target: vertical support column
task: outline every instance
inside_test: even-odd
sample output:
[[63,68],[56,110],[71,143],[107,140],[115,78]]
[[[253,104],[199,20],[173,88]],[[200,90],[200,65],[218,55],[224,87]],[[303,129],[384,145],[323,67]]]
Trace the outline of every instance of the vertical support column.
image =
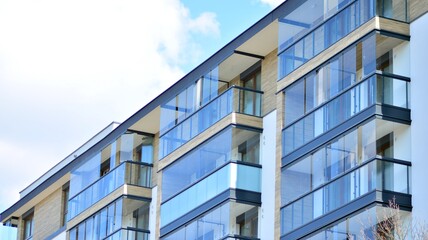
[[428,49],[426,46],[428,39],[427,25],[428,27],[428,14],[426,13],[410,24],[410,30],[411,36],[410,45],[411,91],[411,117],[412,121],[411,126],[411,137],[412,177],[411,181],[412,201],[413,208],[412,213],[414,218],[418,221],[428,221],[427,213],[428,209],[427,200],[428,202],[428,193],[426,185],[427,179],[427,175],[426,171],[428,167],[426,144],[428,136],[428,123],[427,98],[428,86],[426,65],[428,54]]
[[149,225],[150,236],[149,239],[151,240],[155,240],[158,234],[156,230],[157,222],[157,220],[159,212],[157,208],[158,204],[158,200],[157,196],[158,192],[158,186],[154,186],[156,187],[152,188],[152,200],[150,204],[150,208]]
[[261,151],[261,162],[262,166],[261,181],[262,181],[261,188],[262,195],[261,196],[262,204],[259,219],[260,219],[259,230],[259,239],[269,240],[274,239],[275,226],[272,221],[275,219],[275,191],[276,151],[276,119],[277,121],[276,111],[273,111],[263,118],[263,133],[260,141]]

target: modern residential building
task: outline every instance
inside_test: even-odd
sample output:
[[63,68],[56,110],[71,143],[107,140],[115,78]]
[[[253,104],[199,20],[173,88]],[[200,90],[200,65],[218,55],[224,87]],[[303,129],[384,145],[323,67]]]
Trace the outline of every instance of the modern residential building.
[[18,229],[18,239],[86,240],[91,239],[264,239],[361,239],[363,234],[372,239],[385,214],[389,201],[393,199],[400,205],[400,214],[407,219],[428,220],[428,193],[426,189],[428,162],[424,160],[425,138],[428,134],[428,113],[426,109],[428,82],[425,78],[426,59],[428,55],[428,0],[287,0],[118,126],[85,145],[85,149],[72,154],[73,158],[59,164],[22,192],[20,200],[0,214],[2,223]]

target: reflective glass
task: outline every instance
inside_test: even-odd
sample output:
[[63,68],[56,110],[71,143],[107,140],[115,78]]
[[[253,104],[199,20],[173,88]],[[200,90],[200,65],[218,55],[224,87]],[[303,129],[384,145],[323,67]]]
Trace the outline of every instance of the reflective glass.
[[[383,209],[380,207],[375,207],[373,208],[365,209],[356,214],[354,214],[350,217],[343,219],[339,222],[324,228],[313,235],[305,239],[312,240],[340,239],[358,239],[362,232],[366,233],[370,232],[377,223],[376,213],[378,209]],[[373,239],[368,235],[366,236]]]
[[162,176],[163,189],[162,194],[162,199],[166,200],[186,187],[203,178],[229,161],[241,161],[258,164],[259,158],[260,133],[258,132],[231,127],[219,133],[178,160],[173,164],[164,169]]
[[95,181],[100,177],[101,155],[97,154],[82,164],[74,170],[71,171],[70,182],[70,196],[74,196],[78,193],[83,189],[91,184]]
[[[408,125],[402,124],[376,119],[363,124],[330,141],[323,146],[304,157],[283,168],[281,174],[281,203],[284,205],[294,200],[315,188],[344,173],[354,167],[363,164],[377,156],[400,159],[410,159],[410,153],[404,149],[411,146],[406,145],[410,140],[408,133],[410,129]],[[404,188],[404,186],[399,186],[398,188]],[[401,142],[397,145],[395,142]]]
[[[333,4],[329,4],[330,1],[325,0],[324,6],[315,0],[308,0],[298,6],[298,8],[290,12],[279,21],[279,72],[278,80],[282,79],[311,58],[332,45],[363,24],[374,17],[376,11],[376,15],[401,21],[407,21],[408,15],[407,0],[398,0],[378,1],[368,0],[346,1],[333,1]],[[373,62],[369,62],[364,67],[365,71],[362,73],[366,74],[374,68]],[[366,55],[370,54],[369,45],[363,51],[370,61],[375,58]],[[335,6],[331,10],[328,6]],[[326,8],[324,12],[321,9]]]
[[304,81],[301,81],[285,90],[285,109],[284,107],[286,119],[285,120],[285,124],[287,125],[295,120],[304,114],[305,93],[304,89],[305,85]]
[[77,230],[77,239],[85,239],[85,222],[84,222],[80,224],[79,223]]
[[[107,236],[110,236],[106,239],[123,239],[120,237],[137,237],[144,240],[148,239],[148,226],[150,207],[150,202],[148,202],[127,198],[120,198],[88,218],[81,224],[71,229],[69,233],[78,234],[77,239],[85,239],[82,237],[86,236],[86,239],[103,239]],[[124,228],[132,228],[132,230],[124,230]]]
[[281,183],[283,195],[282,193],[282,205],[285,205],[286,203],[295,199],[301,195],[311,190],[311,182],[312,184],[311,177],[312,177],[311,170],[311,163],[310,159],[304,159],[286,168],[282,172]]
[[131,185],[135,185],[145,187],[151,187],[151,173],[153,167],[132,162],[124,162],[98,180],[74,197],[70,198],[69,202],[68,213],[69,219],[72,219],[80,213],[111,193],[118,188],[126,183]]
[[254,116],[260,116],[261,112],[261,107],[262,93],[258,91],[249,89],[243,89],[236,87],[231,87],[225,92],[209,101],[206,105],[198,109],[193,115],[179,123],[178,123],[171,129],[160,136],[159,157],[161,159],[172,152],[191,139],[231,113],[236,112],[253,115]]
[[[296,11],[287,16],[280,22],[279,31],[279,73],[278,80],[286,76],[304,63],[341,39],[357,27],[371,19],[374,15],[372,0],[358,0],[349,5],[347,4],[351,1],[343,1],[330,4],[324,4],[324,6],[318,6],[318,2],[311,3],[310,6],[306,6],[306,12],[303,16],[309,19],[313,17],[308,17],[307,10],[315,7],[318,9],[310,11],[320,11],[323,7],[330,6],[336,6],[326,12],[318,13],[326,15],[314,21],[318,23],[328,19],[320,25],[307,25],[303,28],[301,16],[296,21],[290,20],[290,16],[296,15]],[[303,55],[300,47],[300,46],[304,46]],[[283,38],[292,36],[294,36],[286,40]],[[358,6],[361,6],[361,11],[358,11]],[[326,16],[332,16],[330,19]],[[304,3],[299,6],[304,6]]]
[[[161,226],[164,226],[214,197],[230,188],[235,189],[239,189],[256,192],[260,192],[261,182],[261,173],[260,168],[233,163],[230,163],[211,174],[167,201],[161,204]],[[191,198],[195,198],[192,202],[187,200]],[[180,208],[176,208],[175,206],[180,206]]]
[[86,227],[86,234],[85,232],[86,239],[94,239],[93,236],[93,218],[89,218],[89,219],[85,221]]
[[[228,235],[234,235],[238,238],[244,237],[245,238],[258,238],[258,219],[259,211],[258,207],[250,205],[232,202],[227,202],[222,205],[195,219],[189,223],[170,234],[161,238],[163,240],[188,239],[222,239]],[[235,227],[231,228],[231,222]]]
[[[403,80],[388,78],[381,75],[375,74],[339,95],[326,104],[283,129],[283,134],[282,138],[283,144],[283,156],[287,155],[296,149],[311,141],[318,136],[332,129],[362,111],[376,103],[387,104],[407,108],[409,96],[408,93],[408,82]],[[286,109],[289,106],[285,105]]]
[[339,208],[359,197],[374,190],[391,190],[392,188],[399,193],[408,193],[408,166],[396,163],[383,162],[380,160],[374,160],[347,174],[342,176],[319,189],[302,198],[295,200],[281,209],[281,221],[285,223],[291,222],[291,227],[287,228],[283,227],[281,234],[284,234],[305,224],[320,216]]

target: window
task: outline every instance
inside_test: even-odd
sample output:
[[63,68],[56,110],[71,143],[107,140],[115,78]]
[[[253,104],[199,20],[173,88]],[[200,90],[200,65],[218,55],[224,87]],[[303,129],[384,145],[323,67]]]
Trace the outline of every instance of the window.
[[236,223],[238,224],[239,228],[239,235],[249,237],[257,238],[258,234],[258,209],[257,207],[253,207],[253,208],[246,212],[236,217]]
[[[261,101],[258,99],[262,96],[261,95],[251,91],[243,91],[244,96],[243,97],[244,108],[242,112],[247,114],[254,115],[258,115],[260,112],[261,107],[260,104]],[[261,72],[260,68],[259,68],[244,79],[243,80],[243,86],[246,88],[260,91],[261,89]]]
[[110,159],[109,159],[105,161],[101,164],[100,171],[100,177],[101,177],[107,174],[108,172],[109,174],[110,168]]
[[62,226],[66,226],[65,225],[67,221],[68,209],[69,189],[69,183],[68,183],[63,186],[62,195]]
[[32,240],[34,228],[34,214],[32,210],[30,213],[24,215],[27,215],[23,217],[24,225],[24,239],[27,240]]
[[259,140],[260,140],[258,135],[257,135],[252,138],[246,141],[238,146],[238,151],[241,155],[241,157],[242,161],[257,164],[259,163]]

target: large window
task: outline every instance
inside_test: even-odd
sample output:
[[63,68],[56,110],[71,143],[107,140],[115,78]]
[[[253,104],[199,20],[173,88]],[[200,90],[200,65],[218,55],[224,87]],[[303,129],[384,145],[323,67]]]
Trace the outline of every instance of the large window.
[[[251,115],[257,115],[261,110],[261,100],[256,98],[261,98],[261,95],[256,92],[246,91],[243,92],[244,95],[243,98],[244,105],[243,113]],[[245,79],[243,79],[243,84],[244,88],[257,90],[260,91],[261,89],[261,71],[259,68],[258,70],[245,77]]]

